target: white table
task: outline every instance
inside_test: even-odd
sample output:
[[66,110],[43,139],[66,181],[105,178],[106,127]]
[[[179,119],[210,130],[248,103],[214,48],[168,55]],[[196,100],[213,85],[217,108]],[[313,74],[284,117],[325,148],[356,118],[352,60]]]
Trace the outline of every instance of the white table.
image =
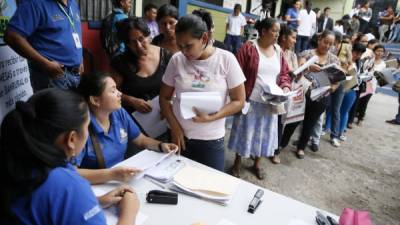
[[[237,225],[288,225],[292,219],[298,219],[312,225],[316,224],[315,219],[317,208],[311,206],[268,190],[242,180],[232,200],[229,205],[223,206],[193,197],[178,193],[178,205],[172,205],[150,204],[145,201],[145,194],[150,190],[157,189],[162,190],[161,188],[148,180],[143,178],[139,180],[132,180],[129,184],[134,187],[138,193],[141,204],[140,208],[140,212],[148,216],[143,225],[189,225],[200,222],[205,225],[217,225],[223,218]],[[257,209],[255,213],[253,214],[247,212],[248,206],[255,193],[260,188],[264,190],[263,202]],[[222,173],[218,171],[183,157],[180,158],[187,164],[208,170],[213,170],[218,173]],[[109,183],[107,184],[93,186],[97,194],[99,188],[103,190],[110,190],[118,185]],[[337,216],[327,213],[332,216],[337,219]],[[223,173],[227,176],[231,176],[230,175]]]

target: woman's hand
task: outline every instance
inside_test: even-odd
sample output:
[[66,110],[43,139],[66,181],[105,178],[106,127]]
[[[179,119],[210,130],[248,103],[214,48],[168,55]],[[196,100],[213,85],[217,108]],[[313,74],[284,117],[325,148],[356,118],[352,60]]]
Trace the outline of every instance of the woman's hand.
[[124,185],[123,185],[97,198],[102,208],[107,208],[115,204],[119,203],[122,199],[126,192],[129,192],[134,193],[134,191],[130,186]]
[[174,151],[178,151],[178,146],[176,144],[172,143],[161,143],[160,147],[162,148],[160,150],[165,153],[168,153]]
[[206,113],[200,112],[197,108],[193,107],[193,111],[195,112],[196,116],[192,118],[193,122],[201,123],[210,122],[214,121],[213,117],[211,117],[213,116]]
[[136,217],[140,207],[140,201],[139,201],[136,193],[134,192],[125,192],[122,199],[119,203],[119,219],[117,225],[124,224],[135,224]]
[[286,87],[285,87],[282,89],[284,93],[289,93],[290,92],[290,88]]
[[314,72],[320,72],[321,71],[321,67],[315,64],[313,64],[309,66],[309,71]]
[[185,146],[184,133],[182,129],[179,125],[177,125],[172,127],[171,128],[171,141],[178,146],[178,151],[180,152],[185,150]]
[[142,113],[148,113],[152,111],[152,107],[150,103],[142,99],[138,98],[131,97],[130,99],[129,97],[129,105],[133,107],[138,111]]
[[136,168],[130,167],[113,167],[115,168],[110,168],[110,171],[112,179],[113,180],[124,182],[126,182],[128,181],[134,176],[140,172],[141,172],[141,170]]

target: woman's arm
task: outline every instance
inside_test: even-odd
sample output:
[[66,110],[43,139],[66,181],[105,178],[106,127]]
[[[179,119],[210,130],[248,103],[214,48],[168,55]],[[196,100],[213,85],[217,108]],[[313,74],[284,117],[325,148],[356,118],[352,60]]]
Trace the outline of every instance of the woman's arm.
[[131,167],[112,167],[114,168],[98,169],[88,169],[78,168],[77,170],[80,175],[85,178],[92,184],[100,184],[108,182],[113,180],[125,182],[129,180],[130,179],[138,173],[142,171],[141,170]]
[[173,151],[178,150],[178,146],[174,145],[176,144],[167,143],[163,143],[159,141],[152,138],[146,136],[142,134],[140,134],[137,138],[133,140],[133,143],[139,147],[145,149],[153,150],[158,151],[166,152],[167,153]]

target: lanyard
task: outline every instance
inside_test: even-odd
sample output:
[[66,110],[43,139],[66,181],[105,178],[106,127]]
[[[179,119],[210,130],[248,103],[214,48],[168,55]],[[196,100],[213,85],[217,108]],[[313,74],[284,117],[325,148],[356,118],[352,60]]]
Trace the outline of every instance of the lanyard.
[[[76,32],[75,29],[74,21],[72,20],[74,19],[70,17],[70,16],[65,10],[63,6],[58,2],[57,3],[59,7],[67,17],[70,24],[73,29],[74,32]],[[72,16],[73,17],[73,12],[72,14],[71,5],[69,8],[69,11]]]

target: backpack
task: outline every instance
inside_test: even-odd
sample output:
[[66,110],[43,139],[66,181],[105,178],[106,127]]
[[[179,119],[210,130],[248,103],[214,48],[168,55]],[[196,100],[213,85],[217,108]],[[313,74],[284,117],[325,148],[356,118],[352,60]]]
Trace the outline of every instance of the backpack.
[[121,42],[118,37],[118,35],[116,31],[114,31],[115,24],[114,23],[114,19],[117,14],[121,14],[123,12],[114,11],[113,12],[106,16],[102,21],[101,31],[100,32],[102,45],[108,55],[111,57],[116,53],[121,43]]

